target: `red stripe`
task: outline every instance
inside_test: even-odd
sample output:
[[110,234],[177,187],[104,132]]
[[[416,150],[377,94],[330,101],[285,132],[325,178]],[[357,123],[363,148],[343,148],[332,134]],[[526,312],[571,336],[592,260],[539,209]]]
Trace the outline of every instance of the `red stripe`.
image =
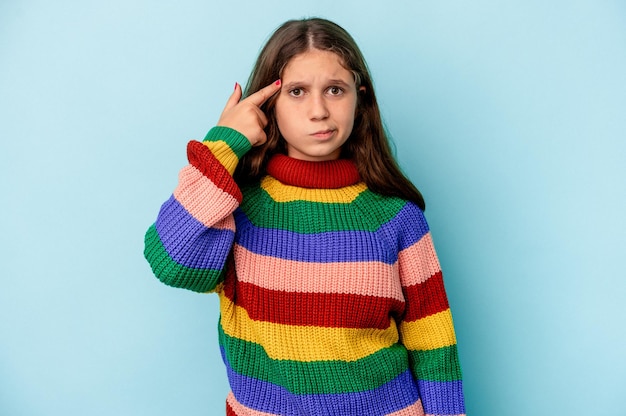
[[237,416],[237,415],[232,408],[228,402],[226,402],[226,416]]
[[404,303],[396,299],[351,294],[286,292],[267,289],[245,282],[237,282],[235,292],[233,288],[232,279],[226,279],[224,289],[224,294],[237,305],[246,309],[251,319],[261,321],[290,325],[351,328],[371,328],[384,329],[388,328],[392,317],[401,315],[404,307]]
[[449,306],[444,286],[442,273],[438,272],[422,283],[410,286],[404,289],[405,296],[407,300],[407,305],[405,313],[404,320],[408,322],[429,316],[433,314],[447,310]]
[[291,158],[282,154],[275,154],[269,161],[267,165],[267,173],[285,184],[300,187],[317,189],[321,188],[330,189],[335,189],[356,184],[360,181],[360,176],[356,166],[350,159],[340,159],[320,162],[316,161],[314,162]]
[[230,174],[214,155],[208,147],[199,141],[190,141],[187,146],[187,156],[190,164],[197,168],[203,175],[207,177],[221,189],[231,195],[241,204],[242,199],[242,195],[240,190],[236,183]]

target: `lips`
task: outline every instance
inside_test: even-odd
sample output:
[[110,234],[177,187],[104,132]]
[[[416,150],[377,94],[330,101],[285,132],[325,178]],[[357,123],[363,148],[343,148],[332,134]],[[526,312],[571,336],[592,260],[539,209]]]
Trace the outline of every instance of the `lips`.
[[319,139],[327,139],[331,137],[335,132],[335,130],[333,129],[327,129],[323,130],[320,130],[316,132],[311,134],[311,136],[312,136]]

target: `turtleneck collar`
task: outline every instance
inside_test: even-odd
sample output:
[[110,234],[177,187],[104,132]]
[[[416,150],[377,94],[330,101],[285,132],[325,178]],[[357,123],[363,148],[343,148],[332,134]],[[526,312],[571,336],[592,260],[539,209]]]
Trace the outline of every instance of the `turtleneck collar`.
[[353,185],[361,181],[360,176],[356,167],[352,161],[345,159],[318,162],[295,159],[282,154],[276,154],[269,161],[267,167],[267,173],[284,184],[303,188],[324,189],[335,189]]

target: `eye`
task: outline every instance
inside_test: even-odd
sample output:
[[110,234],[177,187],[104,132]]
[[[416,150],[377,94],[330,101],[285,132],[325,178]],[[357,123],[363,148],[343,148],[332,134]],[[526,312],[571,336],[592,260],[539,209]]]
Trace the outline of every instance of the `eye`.
[[298,97],[302,95],[303,93],[302,89],[300,88],[294,88],[290,90],[289,93],[291,96]]
[[343,88],[335,86],[332,86],[327,89],[327,91],[328,93],[333,96],[337,96],[343,94],[344,91]]

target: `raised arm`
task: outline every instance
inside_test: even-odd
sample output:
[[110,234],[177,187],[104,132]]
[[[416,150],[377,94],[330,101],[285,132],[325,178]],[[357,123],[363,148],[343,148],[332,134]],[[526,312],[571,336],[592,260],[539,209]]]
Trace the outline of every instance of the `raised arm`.
[[187,153],[189,164],[180,171],[178,184],[172,195],[162,206],[156,221],[146,232],[144,254],[155,275],[165,284],[200,292],[213,292],[222,279],[226,261],[234,240],[235,224],[232,214],[241,202],[242,195],[232,176],[239,160],[253,145],[262,144],[265,140],[264,128],[268,121],[259,107],[280,88],[280,83],[273,83],[241,101],[241,87],[237,84],[225,107],[217,127],[210,130],[203,142],[193,141],[188,144]]

